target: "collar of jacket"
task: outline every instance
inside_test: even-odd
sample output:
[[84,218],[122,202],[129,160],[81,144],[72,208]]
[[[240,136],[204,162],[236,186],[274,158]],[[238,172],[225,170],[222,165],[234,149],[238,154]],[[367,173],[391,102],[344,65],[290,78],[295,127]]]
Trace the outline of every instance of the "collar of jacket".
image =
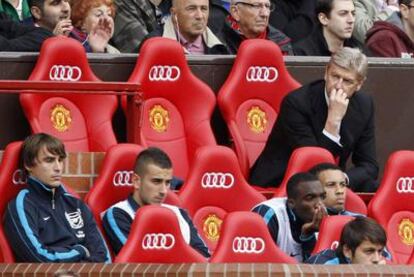
[[132,192],[128,197],[128,199],[127,199],[129,204],[135,213],[140,207],[140,206],[135,200],[133,197],[133,196]]
[[[205,33],[204,31],[203,35],[202,33],[203,41],[207,47],[208,48],[212,48],[217,45],[221,45],[225,46],[221,42],[207,26]],[[162,37],[172,39],[178,41],[177,37],[173,23],[171,16],[170,16],[165,19],[163,34]]]
[[[38,194],[43,196],[49,199],[54,196],[53,195],[53,188],[43,183],[39,180],[32,176],[27,177],[27,184],[29,189],[37,193]],[[66,193],[66,190],[62,184],[61,184],[57,187],[55,187],[54,198],[56,199],[62,195]]]

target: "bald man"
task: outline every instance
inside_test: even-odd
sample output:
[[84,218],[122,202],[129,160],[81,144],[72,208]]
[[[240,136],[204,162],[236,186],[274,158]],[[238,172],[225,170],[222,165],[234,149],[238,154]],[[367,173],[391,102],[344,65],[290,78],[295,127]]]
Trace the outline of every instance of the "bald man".
[[186,54],[197,54],[201,55],[206,54],[228,54],[227,48],[207,26],[209,14],[209,0],[173,0],[171,10],[170,8],[171,15],[167,17],[163,26],[161,26],[147,36],[146,39],[152,37],[164,37],[178,41],[183,47]]

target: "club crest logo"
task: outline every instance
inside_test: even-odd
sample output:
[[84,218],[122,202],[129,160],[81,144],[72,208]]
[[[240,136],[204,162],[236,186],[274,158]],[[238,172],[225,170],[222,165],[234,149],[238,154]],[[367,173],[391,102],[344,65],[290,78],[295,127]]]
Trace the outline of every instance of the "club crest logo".
[[267,122],[266,113],[257,106],[253,106],[247,113],[247,123],[251,131],[255,133],[262,133],[266,130]]
[[77,209],[77,211],[71,213],[65,212],[65,216],[72,229],[81,229],[84,225],[83,219],[82,216],[80,209]]
[[56,104],[52,109],[51,112],[50,119],[54,128],[59,132],[64,132],[68,130],[70,128],[72,120],[70,110],[69,110],[64,106],[60,104]]
[[406,218],[400,222],[400,223],[398,227],[398,234],[400,238],[403,243],[410,246],[414,245],[414,224],[410,219]]
[[151,109],[149,113],[149,118],[151,126],[151,128],[155,130],[157,132],[165,132],[168,127],[169,122],[170,120],[169,116],[169,112],[163,107],[160,105],[154,105]]
[[211,214],[207,216],[208,217],[204,220],[203,227],[203,231],[206,237],[211,241],[218,241],[218,240],[220,236],[220,232],[222,221],[221,219],[214,214]]

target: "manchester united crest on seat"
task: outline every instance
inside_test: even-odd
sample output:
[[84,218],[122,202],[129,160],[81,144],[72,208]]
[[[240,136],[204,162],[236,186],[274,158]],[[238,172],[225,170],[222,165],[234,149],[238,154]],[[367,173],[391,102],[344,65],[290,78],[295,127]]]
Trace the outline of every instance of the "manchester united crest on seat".
[[410,219],[406,218],[400,222],[400,223],[398,227],[398,234],[400,238],[403,243],[410,246],[414,245],[414,224]]
[[68,130],[70,128],[72,121],[70,110],[69,110],[64,106],[61,104],[57,104],[51,109],[50,119],[54,128],[59,132],[64,132]]
[[155,105],[150,109],[149,116],[149,120],[151,124],[151,128],[158,132],[165,132],[168,127],[169,121],[170,121],[168,109],[167,111],[163,106],[159,105]]
[[255,133],[262,133],[266,130],[267,122],[266,113],[261,109],[257,106],[253,106],[247,113],[247,123],[251,131]]

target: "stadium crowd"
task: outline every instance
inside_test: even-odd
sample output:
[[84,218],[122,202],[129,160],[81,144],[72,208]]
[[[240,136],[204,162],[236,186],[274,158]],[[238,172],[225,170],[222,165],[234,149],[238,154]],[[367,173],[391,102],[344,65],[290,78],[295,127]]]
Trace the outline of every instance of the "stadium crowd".
[[[236,54],[242,42],[249,39],[264,39],[277,43],[283,55],[312,56],[330,56],[323,78],[294,90],[285,97],[264,149],[251,169],[249,183],[261,187],[271,187],[282,182],[293,150],[303,146],[319,146],[331,152],[338,164],[326,163],[318,164],[308,171],[294,174],[287,182],[286,197],[273,197],[254,206],[251,210],[262,217],[273,241],[284,253],[300,262],[315,264],[386,264],[393,258],[387,250],[387,236],[383,227],[365,215],[346,209],[347,194],[354,192],[375,192],[378,187],[378,167],[375,150],[374,106],[371,97],[360,91],[366,79],[368,67],[367,56],[409,58],[414,55],[414,0],[209,0],[0,0],[0,51],[39,51],[44,40],[54,36],[66,36],[79,41],[87,52],[116,54],[125,53],[138,53],[146,40],[157,36],[178,41],[187,55],[222,54]],[[121,252],[129,237],[136,214],[145,206],[159,205],[172,211],[180,223],[180,231],[186,244],[207,259],[214,255],[205,243],[189,213],[181,207],[164,203],[174,177],[172,162],[163,150],[153,147],[143,150],[137,157],[131,179],[133,190],[128,197],[112,205],[102,213],[102,229],[87,205],[69,193],[62,183],[63,162],[66,157],[65,147],[61,140],[45,133],[30,135],[23,143],[21,157],[28,187],[20,192],[7,206],[4,219],[4,230],[17,262],[111,262],[111,248],[115,254]],[[318,240],[320,226],[324,218],[332,216],[349,216],[353,218],[342,230],[337,248],[316,253],[312,252]],[[354,167],[349,168],[350,156]]]
[[367,56],[411,58],[414,50],[414,30],[412,0],[347,0],[313,0],[309,1],[267,0],[245,0],[193,0],[189,1],[179,0],[114,0],[70,0],[0,0],[1,25],[0,34],[1,38],[0,51],[38,51],[42,40],[53,35],[62,35],[72,37],[80,41],[88,52],[123,53],[137,53],[143,41],[151,37],[160,36],[177,40],[182,44],[187,54],[236,54],[240,44],[244,39],[258,38],[271,40],[278,44],[285,55],[314,56],[328,56],[345,46],[360,48]]

